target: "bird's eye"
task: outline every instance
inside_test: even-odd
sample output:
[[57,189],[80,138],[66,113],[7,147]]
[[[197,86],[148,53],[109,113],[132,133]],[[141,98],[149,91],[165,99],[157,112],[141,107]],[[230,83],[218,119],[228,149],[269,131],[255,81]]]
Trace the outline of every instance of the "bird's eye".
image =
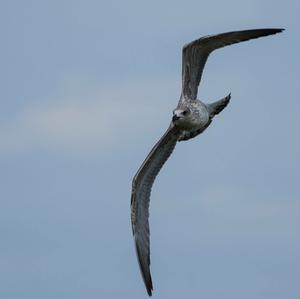
[[186,115],[188,112],[189,111],[185,110],[181,113],[184,115]]

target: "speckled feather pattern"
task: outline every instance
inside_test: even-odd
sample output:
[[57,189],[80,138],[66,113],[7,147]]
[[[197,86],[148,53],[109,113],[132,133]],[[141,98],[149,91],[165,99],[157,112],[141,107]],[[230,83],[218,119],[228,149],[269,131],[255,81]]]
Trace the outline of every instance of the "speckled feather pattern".
[[142,276],[148,295],[152,296],[153,285],[150,270],[150,241],[149,216],[149,207],[151,190],[155,179],[161,169],[175,148],[177,141],[184,141],[195,137],[203,132],[210,124],[215,116],[223,110],[228,104],[230,100],[230,95],[216,102],[210,104],[206,104],[197,99],[198,86],[200,82],[205,64],[210,53],[225,46],[244,41],[281,32],[284,29],[256,29],[250,30],[238,31],[203,37],[188,44],[183,47],[182,58],[182,93],[177,107],[173,112],[173,116],[171,124],[166,132],[153,148],[150,152],[134,177],[132,184],[131,209],[131,219],[135,245],[139,265]]

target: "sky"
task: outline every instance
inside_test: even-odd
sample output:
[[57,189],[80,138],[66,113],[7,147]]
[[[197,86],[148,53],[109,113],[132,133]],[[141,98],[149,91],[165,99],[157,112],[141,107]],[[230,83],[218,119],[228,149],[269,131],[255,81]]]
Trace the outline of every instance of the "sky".
[[268,27],[287,28],[284,33],[227,47],[212,54],[206,65],[198,97],[205,102],[213,102],[232,92],[231,103],[201,136],[187,142],[181,142],[159,175],[152,191],[150,211],[151,239],[151,266],[154,289],[153,298],[258,299],[299,298],[300,257],[299,134],[299,72],[300,66],[299,1],[248,0],[208,1],[97,1],[91,0],[13,1],[1,0],[0,5],[0,81],[0,266],[0,298],[48,299],[147,298],[136,260],[130,222],[130,198],[132,178],[151,148],[167,128],[181,91],[181,49],[184,44],[201,36],[235,30]]

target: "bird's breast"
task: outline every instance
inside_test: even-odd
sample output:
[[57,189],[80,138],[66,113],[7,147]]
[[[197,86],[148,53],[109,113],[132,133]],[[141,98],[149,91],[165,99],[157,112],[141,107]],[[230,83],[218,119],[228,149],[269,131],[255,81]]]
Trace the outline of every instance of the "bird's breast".
[[209,113],[205,105],[201,103],[201,104],[197,106],[197,109],[193,110],[190,116],[189,123],[189,128],[187,128],[191,131],[197,131],[207,126],[207,124],[210,120],[209,115]]

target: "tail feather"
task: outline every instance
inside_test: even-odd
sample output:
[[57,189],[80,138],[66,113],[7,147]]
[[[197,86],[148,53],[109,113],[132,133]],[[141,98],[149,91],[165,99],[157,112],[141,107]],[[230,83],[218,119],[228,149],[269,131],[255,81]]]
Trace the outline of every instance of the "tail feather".
[[231,93],[222,99],[213,103],[207,105],[208,107],[209,112],[212,119],[215,115],[216,115],[220,113],[228,104],[230,101],[231,97]]

